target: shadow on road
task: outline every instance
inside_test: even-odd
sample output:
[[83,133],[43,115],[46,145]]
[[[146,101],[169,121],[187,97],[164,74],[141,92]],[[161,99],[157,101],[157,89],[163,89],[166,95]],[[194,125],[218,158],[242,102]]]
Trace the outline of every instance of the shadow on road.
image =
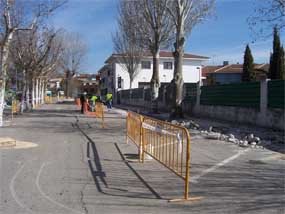
[[[101,162],[99,153],[95,142],[79,127],[78,122],[73,126],[77,127],[80,132],[85,136],[88,141],[87,145],[87,149],[88,165],[94,181],[97,189],[100,193],[112,196],[115,196],[131,198],[155,199],[162,199],[156,191],[151,187],[125,159],[117,144],[115,142],[115,146],[121,157],[124,162],[128,167],[134,174],[142,183],[155,197],[156,198],[150,197],[146,197],[138,195],[131,195],[121,194],[107,193],[109,192],[102,190],[104,189],[101,185],[102,182],[107,191],[108,190],[116,190],[122,192],[126,192],[131,193],[127,191],[129,190],[124,190],[120,188],[110,188],[106,180],[107,175],[103,169]],[[93,157],[91,160],[91,153]]]

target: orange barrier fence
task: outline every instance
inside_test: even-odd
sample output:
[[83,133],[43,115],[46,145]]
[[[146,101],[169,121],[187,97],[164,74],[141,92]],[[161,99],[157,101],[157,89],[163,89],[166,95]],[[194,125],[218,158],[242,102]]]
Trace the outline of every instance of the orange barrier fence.
[[75,104],[80,108],[81,107],[80,98],[76,98],[75,100]]
[[105,128],[104,113],[104,104],[100,102],[96,102],[95,107],[95,111],[89,111],[90,108],[91,110],[91,106],[86,102],[85,102],[83,107],[84,111],[84,115],[85,114],[89,116],[94,116],[98,118],[102,118],[101,119],[102,128]]
[[16,114],[20,112],[20,104],[18,100],[12,100],[11,112],[12,118],[13,120],[14,114]]
[[170,123],[144,116],[138,114],[133,112],[128,112],[127,119],[127,140],[130,140],[138,146],[139,150],[139,158],[141,162],[144,162],[145,154],[147,154],[169,169],[173,172],[178,176],[183,179],[185,183],[184,188],[184,199],[179,199],[172,200],[170,201],[190,200],[198,200],[202,197],[189,198],[190,160],[190,135],[187,129],[181,126],[174,125]]

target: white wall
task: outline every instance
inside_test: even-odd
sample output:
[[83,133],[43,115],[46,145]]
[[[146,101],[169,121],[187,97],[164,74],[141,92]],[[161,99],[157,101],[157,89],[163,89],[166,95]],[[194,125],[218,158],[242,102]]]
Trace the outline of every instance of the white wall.
[[[183,68],[183,78],[185,83],[191,83],[198,82],[201,78],[201,71],[202,61],[198,60],[185,59],[184,61]],[[160,58],[159,69],[160,82],[169,82],[173,79],[174,65],[174,60],[170,58]],[[141,69],[141,65],[138,72],[138,73],[135,78],[132,85],[132,88],[138,88],[138,83],[141,82],[150,82],[152,75],[152,68],[153,66],[151,57],[147,59],[143,59],[143,61],[150,61],[151,63],[151,68],[149,69]],[[123,82],[121,90],[130,88],[130,80],[128,72],[125,70],[124,66],[119,65],[121,64],[116,63],[115,74],[114,79],[115,77],[115,88],[119,87],[118,86],[118,77],[120,76],[123,80]],[[163,67],[163,63],[166,62],[172,62],[172,68],[171,70],[165,69]]]

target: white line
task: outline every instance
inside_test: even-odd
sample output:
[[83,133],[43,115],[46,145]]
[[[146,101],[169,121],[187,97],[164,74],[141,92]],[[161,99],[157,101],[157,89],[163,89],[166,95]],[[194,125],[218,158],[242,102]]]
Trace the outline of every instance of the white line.
[[15,186],[15,181],[18,176],[25,166],[25,164],[23,164],[17,171],[13,177],[11,181],[9,186],[10,190],[11,193],[14,199],[19,206],[27,211],[29,212],[27,213],[34,213],[28,209],[20,200],[16,193],[14,186]]
[[65,205],[58,202],[54,200],[44,193],[45,192],[41,189],[40,184],[40,177],[44,167],[49,164],[51,163],[46,162],[42,164],[37,175],[36,182],[37,189],[38,189],[41,195],[52,203],[58,206],[70,211],[74,213],[81,214],[85,214],[79,211],[66,206]]
[[214,171],[222,166],[223,166],[228,163],[239,157],[241,155],[247,152],[248,150],[249,152],[249,148],[248,148],[245,150],[239,151],[238,153],[226,159],[212,167],[205,170],[199,175],[191,177],[190,178],[191,181],[190,182],[194,183],[198,183],[198,181],[197,180],[207,174],[213,171]]

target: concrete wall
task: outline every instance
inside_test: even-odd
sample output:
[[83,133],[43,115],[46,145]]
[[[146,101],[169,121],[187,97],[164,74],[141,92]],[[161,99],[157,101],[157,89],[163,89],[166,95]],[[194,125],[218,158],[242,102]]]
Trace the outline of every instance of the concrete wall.
[[260,126],[263,127],[273,128],[277,129],[284,130],[284,109],[268,109],[264,112],[259,111],[258,109],[250,108],[235,107],[225,106],[218,106],[200,105],[200,108],[193,108],[193,112],[195,116],[218,119],[222,120],[235,122]]

